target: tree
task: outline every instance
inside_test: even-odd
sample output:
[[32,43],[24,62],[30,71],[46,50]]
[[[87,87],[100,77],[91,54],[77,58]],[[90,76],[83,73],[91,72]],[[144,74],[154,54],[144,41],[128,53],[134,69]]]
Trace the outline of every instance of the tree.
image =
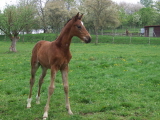
[[140,0],[140,3],[146,7],[151,7],[152,3],[153,5],[153,0]]
[[65,3],[64,1],[54,0],[56,1],[51,1],[46,4],[45,8],[46,14],[48,21],[48,25],[49,25],[51,29],[55,31],[55,33],[58,33],[60,28],[62,27],[63,24],[64,26],[64,22],[68,21],[65,19],[68,19],[68,15],[69,16],[67,8],[65,7]]
[[140,23],[140,15],[136,13],[142,8],[144,7],[139,3],[135,4],[123,2],[121,2],[118,4],[119,8],[119,16],[121,23],[122,26],[130,26],[135,25],[133,26],[138,25],[140,25],[141,21]]
[[73,5],[74,7],[75,1],[76,0],[64,0],[65,4],[66,7],[68,11],[70,11],[72,7]]
[[36,5],[37,3],[36,8],[37,6],[37,12],[39,19],[41,25],[40,25],[42,28],[45,34],[47,31],[47,17],[46,12],[44,8],[44,6],[51,0],[36,0]]
[[96,40],[95,44],[99,43],[98,42],[98,31],[100,28],[109,27],[115,27],[119,25],[118,12],[118,10],[115,4],[110,0],[87,0],[83,3],[84,5],[84,7],[82,8],[87,15],[86,22],[91,25],[92,25],[93,29],[94,28],[96,36]]
[[[14,52],[18,51],[16,49],[16,42],[21,38],[17,35],[19,35],[19,31],[20,32],[27,26],[25,25],[29,25],[33,22],[34,14],[34,5],[32,1],[31,0],[29,4],[29,1],[28,1],[22,4],[22,0],[18,5],[11,5],[10,7],[8,4],[2,13],[0,13],[0,30],[2,30],[5,34],[5,35],[9,37],[11,41],[10,51]],[[26,1],[24,0],[23,0],[23,2]]]
[[160,18],[160,0],[157,0],[154,5],[155,13],[155,24],[158,24],[156,25],[160,24],[160,20],[159,22]]
[[137,13],[141,16],[140,20],[141,20],[143,26],[150,25],[154,25],[156,20],[155,14],[156,16],[155,12],[156,14],[155,9],[148,7],[149,8],[144,8],[140,9]]
[[45,11],[47,21],[47,25],[56,33],[59,33],[60,30],[64,25],[71,16],[72,18],[72,15],[75,15],[78,11],[76,9],[75,5],[71,4],[75,1],[71,0],[56,0],[52,1],[47,2],[47,4],[46,4],[44,9]]
[[136,4],[124,2],[121,2],[119,4],[118,3],[119,9],[123,9],[126,14],[132,14],[138,11],[142,8],[144,7],[139,3]]
[[134,26],[140,26],[142,23],[141,19],[140,21],[141,15],[137,13],[136,13],[134,14],[133,15],[133,22]]

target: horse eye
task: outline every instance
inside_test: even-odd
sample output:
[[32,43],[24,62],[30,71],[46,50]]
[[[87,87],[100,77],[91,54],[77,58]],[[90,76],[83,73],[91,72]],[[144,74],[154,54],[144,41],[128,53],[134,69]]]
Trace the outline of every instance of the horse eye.
[[78,29],[81,29],[81,26],[77,26]]

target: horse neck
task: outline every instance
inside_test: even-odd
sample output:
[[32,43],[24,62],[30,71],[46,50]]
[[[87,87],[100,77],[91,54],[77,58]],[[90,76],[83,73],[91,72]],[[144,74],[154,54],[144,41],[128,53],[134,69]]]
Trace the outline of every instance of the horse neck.
[[64,27],[59,36],[56,40],[58,46],[63,46],[61,47],[67,48],[68,47],[69,48],[71,41],[72,37],[74,37],[70,34],[71,32],[71,27],[68,25]]

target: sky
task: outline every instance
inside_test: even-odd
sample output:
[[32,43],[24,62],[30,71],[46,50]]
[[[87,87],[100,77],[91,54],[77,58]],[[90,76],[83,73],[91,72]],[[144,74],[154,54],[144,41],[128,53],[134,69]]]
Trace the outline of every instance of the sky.
[[124,1],[128,3],[137,3],[141,1],[139,0],[111,0],[117,2],[118,3]]
[[5,7],[6,3],[8,4],[12,4],[11,5],[16,3],[18,1],[16,0],[0,0],[0,10],[3,10]]
[[[14,4],[19,0],[0,0],[0,10],[3,10],[7,2],[8,5],[9,4]],[[141,0],[111,0],[117,2],[118,3],[122,1],[124,1],[128,3],[136,3],[140,1]]]

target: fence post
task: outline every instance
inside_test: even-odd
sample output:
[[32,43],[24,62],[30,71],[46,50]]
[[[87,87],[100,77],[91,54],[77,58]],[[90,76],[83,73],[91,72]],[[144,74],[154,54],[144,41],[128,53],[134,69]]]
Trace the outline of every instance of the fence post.
[[101,29],[101,35],[103,35],[104,31],[103,33],[103,29]]
[[132,35],[130,33],[130,43],[131,45],[132,36],[131,38]]
[[114,44],[114,37],[113,35],[113,39],[112,43]]
[[5,36],[4,40],[6,41],[6,33]]
[[23,32],[23,37],[22,40],[24,44],[24,30]]
[[112,32],[113,38],[112,42],[114,45],[114,40],[115,32],[114,34],[113,30],[112,28]]

